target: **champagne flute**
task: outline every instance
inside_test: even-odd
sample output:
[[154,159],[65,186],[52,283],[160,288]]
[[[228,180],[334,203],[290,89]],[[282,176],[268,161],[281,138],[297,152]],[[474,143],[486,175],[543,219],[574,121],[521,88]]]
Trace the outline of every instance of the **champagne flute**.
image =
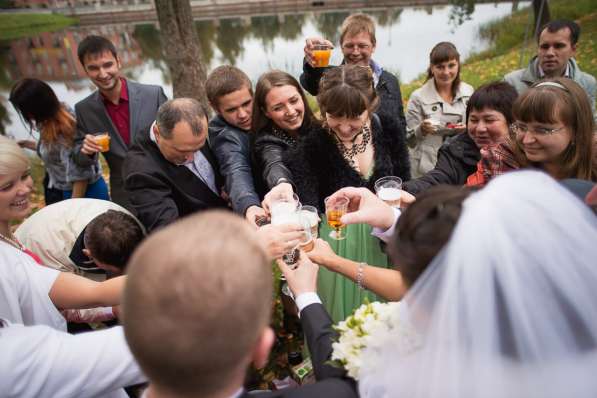
[[325,199],[326,215],[328,223],[334,230],[330,232],[329,236],[335,240],[342,240],[346,238],[346,236],[342,231],[346,226],[342,223],[340,219],[347,211],[349,199],[345,197],[339,197],[335,199],[329,197]]

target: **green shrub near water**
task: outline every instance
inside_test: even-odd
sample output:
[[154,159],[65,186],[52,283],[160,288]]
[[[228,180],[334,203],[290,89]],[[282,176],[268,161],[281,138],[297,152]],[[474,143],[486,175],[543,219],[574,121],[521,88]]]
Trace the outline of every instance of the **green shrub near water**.
[[77,19],[55,14],[39,14],[17,13],[8,13],[4,14],[0,14],[0,40],[10,40],[22,37],[30,36],[45,32],[59,30],[63,28],[78,23]]

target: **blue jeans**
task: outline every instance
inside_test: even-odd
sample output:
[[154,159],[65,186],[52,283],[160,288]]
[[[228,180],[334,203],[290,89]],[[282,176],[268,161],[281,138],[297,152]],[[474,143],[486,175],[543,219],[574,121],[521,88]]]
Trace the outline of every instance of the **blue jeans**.
[[[110,200],[107,184],[103,178],[104,177],[100,177],[95,183],[88,185],[85,194],[85,198],[92,198],[106,200]],[[70,199],[72,196],[72,190],[64,190],[63,193],[63,199]]]

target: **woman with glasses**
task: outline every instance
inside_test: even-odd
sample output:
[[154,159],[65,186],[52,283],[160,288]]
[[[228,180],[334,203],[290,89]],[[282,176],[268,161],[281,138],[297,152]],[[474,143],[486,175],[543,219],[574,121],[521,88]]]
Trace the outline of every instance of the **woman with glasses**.
[[465,131],[465,117],[466,105],[473,91],[473,87],[460,81],[460,56],[455,46],[448,42],[440,42],[432,50],[430,54],[430,64],[428,68],[426,81],[422,87],[414,91],[409,100],[406,113],[407,135],[410,144],[415,146],[411,156],[411,166],[413,177],[420,177],[432,169],[437,161],[437,153],[445,138]]
[[[385,176],[396,176],[406,181],[410,179],[410,166],[408,157],[402,155],[406,145],[402,138],[402,128],[395,119],[374,114],[379,101],[374,85],[371,69],[353,65],[344,65],[327,71],[321,81],[317,98],[323,122],[322,127],[312,128],[302,141],[285,156],[285,162],[292,174],[297,193],[302,203],[317,207],[320,213],[324,213],[326,208],[323,200],[341,188],[349,186],[373,188],[376,180]],[[377,300],[374,294],[359,288],[359,284],[331,271],[321,269],[319,275],[319,292],[324,304],[335,321],[342,320],[366,299]],[[330,227],[323,221],[319,235],[328,241],[338,255],[355,261],[385,267],[389,267],[387,258],[380,248],[379,241],[371,235],[371,228],[363,224],[349,225],[345,231],[346,239],[339,241],[329,237]]]
[[597,166],[594,133],[595,127],[590,104],[585,91],[575,82],[567,78],[554,78],[537,83],[517,99],[513,107],[514,122],[511,126],[511,138],[482,152],[483,159],[479,164],[476,181],[469,181],[469,185],[483,185],[493,177],[513,169],[524,168],[535,168],[543,170],[557,180],[569,178],[597,181]]
[[558,78],[540,82],[523,94],[514,104],[513,112],[516,120],[512,127],[515,143],[512,147],[515,160],[519,163],[520,167],[534,167],[542,169],[556,179],[574,178],[597,181],[597,162],[595,162],[594,137],[594,123],[590,103],[584,90],[576,82],[566,78]]

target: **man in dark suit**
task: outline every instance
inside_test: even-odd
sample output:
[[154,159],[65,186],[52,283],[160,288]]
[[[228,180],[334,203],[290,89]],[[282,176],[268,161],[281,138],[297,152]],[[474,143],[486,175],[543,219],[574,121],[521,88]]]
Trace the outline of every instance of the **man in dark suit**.
[[125,207],[130,207],[123,186],[121,168],[127,151],[139,136],[146,135],[149,127],[154,120],[158,108],[167,99],[161,87],[142,84],[126,79],[121,74],[121,64],[114,45],[102,36],[88,36],[78,45],[78,57],[90,80],[99,89],[75,105],[77,124],[77,132],[74,145],[75,161],[83,166],[93,163],[101,150],[93,135],[99,133],[108,133],[110,137],[109,150],[104,155],[110,169],[110,193],[113,201]]
[[227,203],[220,195],[223,182],[214,157],[207,143],[208,126],[206,113],[202,106],[195,100],[187,98],[179,98],[165,102],[159,109],[155,122],[151,127],[149,133],[139,137],[127,154],[123,166],[124,185],[134,213],[149,232],[174,221],[179,218],[197,211],[215,207],[227,208]]
[[[182,397],[254,397],[242,388],[247,368],[253,362],[257,367],[265,365],[275,337],[269,325],[272,305],[273,283],[270,261],[253,228],[240,217],[229,212],[209,211],[186,218],[151,235],[136,251],[128,266],[128,278],[123,301],[125,334],[132,352],[151,382],[148,396],[155,398],[171,396]],[[342,370],[324,363],[330,357],[333,332],[330,319],[315,293],[318,267],[303,255],[299,267],[294,270],[281,266],[289,284],[295,294],[303,328],[312,357],[317,383],[303,387],[254,395],[264,397],[356,397],[355,382],[345,378]]]

